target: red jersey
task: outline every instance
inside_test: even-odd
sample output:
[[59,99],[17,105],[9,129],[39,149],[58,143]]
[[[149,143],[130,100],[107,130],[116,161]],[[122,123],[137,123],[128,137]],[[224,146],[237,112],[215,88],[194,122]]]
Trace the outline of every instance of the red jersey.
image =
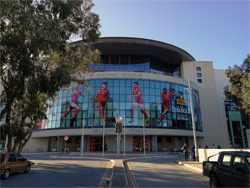
[[162,93],[162,100],[164,104],[169,105],[171,100],[171,97],[175,94],[168,92],[166,94]]
[[143,104],[142,94],[142,90],[139,88],[133,88],[133,94],[131,95],[139,95],[139,97],[134,97],[134,102],[136,103]]
[[99,94],[98,98],[98,102],[101,102],[106,101],[109,97],[109,90],[107,89],[102,89],[102,88],[98,90],[98,96]]
[[72,92],[71,96],[72,95],[73,95],[72,98],[71,102],[76,102],[76,101],[81,94],[82,96],[81,92],[77,93],[79,92]]

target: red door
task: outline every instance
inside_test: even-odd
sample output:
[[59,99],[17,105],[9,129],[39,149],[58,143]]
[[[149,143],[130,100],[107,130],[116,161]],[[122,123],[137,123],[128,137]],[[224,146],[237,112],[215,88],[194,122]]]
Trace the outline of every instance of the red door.
[[[144,146],[143,141],[143,136],[133,136],[133,151],[144,151],[143,144]],[[145,151],[148,151],[148,138],[146,135],[145,140]]]

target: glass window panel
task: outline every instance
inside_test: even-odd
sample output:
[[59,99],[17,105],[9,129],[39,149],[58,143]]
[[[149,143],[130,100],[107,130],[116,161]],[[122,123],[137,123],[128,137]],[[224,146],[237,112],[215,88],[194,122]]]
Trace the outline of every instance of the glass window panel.
[[155,82],[155,88],[158,88],[159,90],[160,86],[160,82]]
[[120,80],[120,86],[125,86],[125,80]]
[[126,80],[126,86],[127,86],[131,87],[132,85],[132,81],[130,80]]
[[120,102],[120,109],[125,109],[126,105],[125,106],[125,102]]
[[144,81],[144,87],[149,87],[149,81]]
[[125,102],[126,100],[126,95],[120,95],[120,101]]
[[115,88],[114,90],[114,94],[119,94],[119,88]]
[[151,97],[153,95],[155,95],[155,89],[153,88],[152,90],[150,87],[150,93]]
[[94,121],[94,126],[100,126],[99,118],[95,118]]
[[132,91],[132,87],[126,87],[125,90],[126,94],[127,94],[131,95],[133,90]]
[[149,90],[149,88],[145,88],[143,89],[142,90],[142,94],[145,95],[150,95]]
[[155,82],[154,81],[150,81],[150,88],[154,88],[155,86]]
[[114,99],[112,100],[116,101],[119,101],[119,95],[114,95]]
[[144,82],[141,80],[136,81],[138,82],[140,88],[143,88],[144,86]]
[[120,92],[121,94],[125,94],[125,91],[127,89],[123,86],[124,87],[120,87]]
[[119,86],[120,84],[119,80],[114,80],[114,86]]

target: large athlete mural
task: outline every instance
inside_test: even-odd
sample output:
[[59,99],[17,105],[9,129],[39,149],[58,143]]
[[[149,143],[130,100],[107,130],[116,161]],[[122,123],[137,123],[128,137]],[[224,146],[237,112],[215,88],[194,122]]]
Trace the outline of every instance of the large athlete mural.
[[71,92],[69,96],[69,101],[71,97],[72,95],[72,97],[69,108],[67,110],[63,115],[61,118],[61,123],[62,123],[65,116],[73,109],[75,109],[75,112],[72,119],[71,120],[70,126],[71,125],[72,127],[75,120],[76,122],[76,116],[79,110],[80,110],[78,105],[76,103],[77,99],[81,96],[85,97],[88,95],[83,95],[81,92],[81,87],[79,86],[77,86],[75,92]]
[[130,96],[128,96],[131,102],[132,98],[133,97],[134,97],[134,101],[131,106],[131,121],[130,119],[129,123],[133,123],[134,121],[134,110],[135,108],[139,108],[141,112],[145,117],[146,119],[146,123],[148,124],[150,120],[149,119],[144,107],[144,103],[142,97],[142,90],[137,86],[139,86],[138,82],[134,82],[134,86],[132,95]]
[[101,111],[101,115],[104,121],[105,121],[104,109],[106,105],[106,103],[109,98],[110,94],[109,95],[109,90],[105,87],[107,87],[107,82],[103,82],[102,87],[103,88],[99,89],[95,97],[95,101],[96,100],[98,96],[98,106]]
[[179,92],[174,93],[168,92],[167,93],[167,88],[163,88],[163,91],[161,95],[161,99],[159,103],[155,105],[158,106],[160,104],[162,104],[162,109],[163,111],[161,116],[159,120],[158,119],[158,123],[161,123],[162,119],[164,118],[167,113],[168,113],[171,102],[171,97],[178,94]]
[[[113,121],[115,114],[120,115],[125,112],[126,114],[126,126],[136,126],[142,123],[137,115],[137,111],[145,117],[145,125],[169,127],[191,128],[191,124],[190,105],[188,92],[185,92],[184,86],[170,83],[160,83],[162,87],[146,85],[147,81],[140,82],[140,87],[138,81],[134,80],[128,85],[118,86],[113,80],[100,83],[100,81],[96,82],[87,82],[92,88],[89,92],[78,85],[69,93],[65,91],[61,91],[54,103],[47,113],[48,119],[42,121],[38,127],[38,129],[48,128],[71,127],[80,127],[82,124],[83,112],[85,115],[85,126],[102,126],[101,124],[102,118],[107,126],[114,126],[114,121]],[[199,101],[199,92],[194,89],[193,96],[194,112],[196,127],[201,130],[200,104]],[[150,93],[154,88],[158,92]],[[114,90],[119,90],[124,92],[114,92]],[[97,89],[97,93],[92,92]],[[87,97],[86,92],[90,95]],[[110,89],[106,89],[108,85]],[[113,94],[109,94],[111,90]],[[110,104],[107,106],[108,100]],[[101,88],[97,87],[101,85]]]

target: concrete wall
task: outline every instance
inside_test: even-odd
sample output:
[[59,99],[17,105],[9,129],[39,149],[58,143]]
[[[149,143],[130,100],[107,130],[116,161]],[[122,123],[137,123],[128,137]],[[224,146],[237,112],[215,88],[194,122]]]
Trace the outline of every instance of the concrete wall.
[[[184,61],[181,65],[182,78],[187,79],[189,78],[189,80],[199,85],[200,104],[201,110],[202,125],[204,134],[204,139],[200,139],[198,144],[204,145],[202,146],[215,144],[216,145],[220,145],[224,148],[229,148],[229,143],[228,132],[226,132],[225,124],[221,123],[222,116],[221,113],[222,107],[218,107],[222,104],[218,104],[218,96],[216,88],[216,83],[214,70],[213,66],[213,62],[207,61]],[[197,77],[197,73],[201,73],[203,77],[199,78]],[[196,67],[201,67],[201,71],[196,71]],[[196,79],[202,79],[202,83],[198,83]]]
[[46,138],[31,138],[28,142],[24,148],[24,152],[47,152],[48,150],[48,141],[49,141],[48,137]]
[[208,157],[213,156],[211,155],[215,155],[217,156],[215,156],[210,158],[210,161],[217,161],[217,160],[219,156],[220,155],[217,155],[215,154],[217,154],[223,151],[246,151],[250,152],[250,149],[198,149],[199,155],[199,162],[207,161]]

